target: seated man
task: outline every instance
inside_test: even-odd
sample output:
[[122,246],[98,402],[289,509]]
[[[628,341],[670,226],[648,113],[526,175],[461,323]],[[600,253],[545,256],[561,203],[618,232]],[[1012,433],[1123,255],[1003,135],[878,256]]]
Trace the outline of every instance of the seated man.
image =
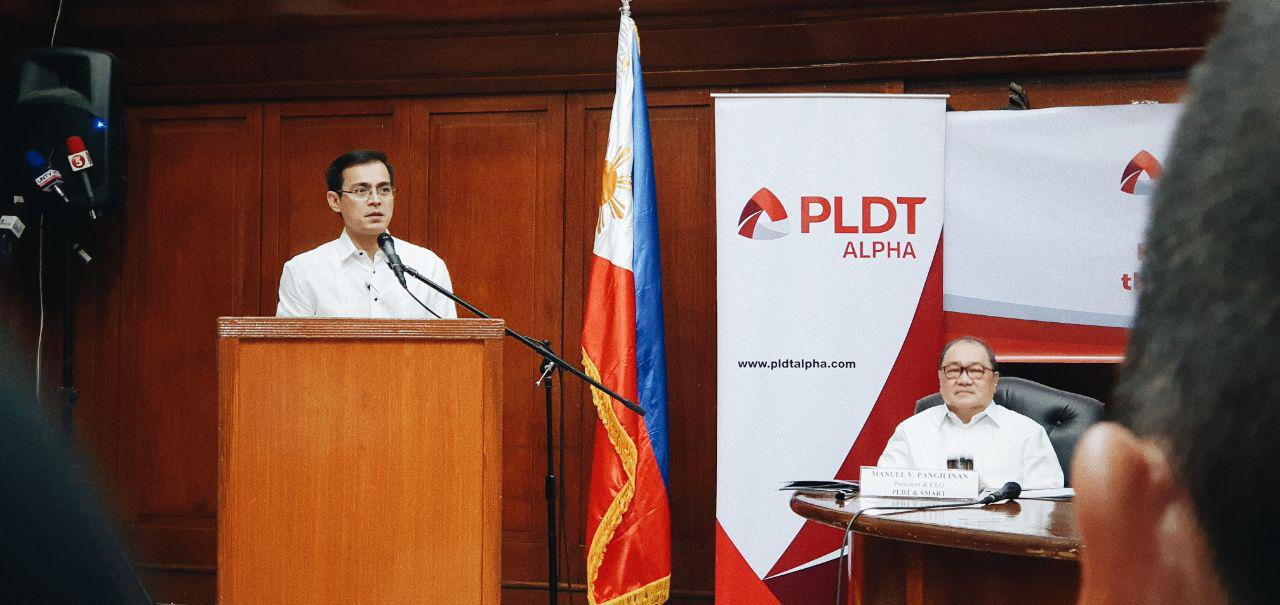
[[924,469],[939,468],[971,468],[978,471],[982,488],[998,487],[1009,481],[1016,481],[1025,489],[1058,488],[1064,485],[1064,475],[1054,450],[1044,429],[1033,420],[993,402],[998,376],[993,351],[980,339],[965,337],[949,342],[943,349],[938,371],[940,392],[946,404],[924,410],[899,424],[878,461],[879,467]]

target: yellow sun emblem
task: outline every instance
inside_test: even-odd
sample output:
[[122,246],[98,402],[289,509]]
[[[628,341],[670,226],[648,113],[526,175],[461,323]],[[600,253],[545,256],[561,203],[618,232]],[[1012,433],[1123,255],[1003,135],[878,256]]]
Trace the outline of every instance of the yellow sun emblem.
[[597,233],[603,232],[604,223],[604,212],[606,205],[616,220],[623,218],[625,209],[624,201],[618,195],[619,190],[630,191],[632,186],[632,179],[630,174],[619,174],[620,168],[630,158],[631,150],[628,146],[620,149],[612,160],[607,161],[603,170],[601,195],[599,203],[600,209],[596,229]]

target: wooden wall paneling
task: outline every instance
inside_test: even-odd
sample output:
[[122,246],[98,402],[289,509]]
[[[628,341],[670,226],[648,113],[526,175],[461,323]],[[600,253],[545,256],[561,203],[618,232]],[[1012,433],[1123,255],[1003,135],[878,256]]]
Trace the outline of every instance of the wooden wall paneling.
[[1008,106],[1008,86],[1010,81],[1017,82],[1025,90],[1033,110],[1054,107],[1126,104],[1141,102],[1171,103],[1179,101],[1186,87],[1186,74],[1182,72],[1163,72],[1147,74],[1102,75],[1068,77],[1016,76],[1000,79],[932,81],[909,81],[905,83],[905,93],[949,94],[948,104],[951,109],[959,111],[1002,109]]
[[[132,3],[138,10],[88,6],[72,12],[67,25],[77,44],[111,49],[128,65],[133,95],[144,102],[278,98],[290,99],[611,89],[617,26],[616,7],[583,0],[570,0],[537,7],[501,0],[480,3],[364,3],[335,9],[309,3],[183,10],[180,0],[139,0]],[[648,84],[652,87],[737,86],[889,78],[947,78],[1022,73],[1085,73],[1184,69],[1198,59],[1226,3],[1218,0],[1162,1],[1135,3],[1028,0],[828,2],[747,1],[726,3],[679,1],[635,8],[644,43]],[[359,54],[333,40],[360,39]]]
[[[455,292],[494,316],[505,319],[508,326],[534,338],[550,338],[556,350],[562,350],[563,210],[564,101],[562,95],[523,96],[416,100],[412,112],[412,145],[407,167],[413,178],[406,196],[414,200],[409,219],[408,238],[437,252],[448,264]],[[503,581],[545,581],[544,419],[542,391],[533,385],[541,359],[508,338],[504,347],[503,514]]]
[[94,258],[87,266],[76,262],[73,288],[76,294],[74,380],[79,392],[79,401],[75,410],[75,443],[98,473],[94,474],[110,504],[120,513],[126,510],[120,496],[124,491],[119,455],[121,429],[120,420],[121,407],[120,402],[121,273],[124,262],[125,222],[122,208],[109,211],[80,239],[82,245]]
[[[647,91],[658,203],[667,359],[670,451],[668,488],[672,515],[673,593],[677,601],[710,599],[714,576],[716,335],[714,158],[712,102],[707,90]],[[569,96],[567,189],[570,244],[566,258],[566,323],[570,346],[578,351],[583,301],[601,189],[600,173],[607,141],[612,93]],[[585,506],[591,470],[592,438],[597,420],[587,390],[575,384],[566,390],[573,416],[565,431],[578,434],[570,466],[566,470],[574,565],[574,582],[585,583]]]
[[[20,380],[18,386],[31,395],[30,405],[38,405],[56,431],[73,430],[73,443],[93,467],[110,470],[114,464],[114,365],[117,360],[111,347],[118,328],[118,307],[112,293],[117,283],[120,262],[121,222],[117,212],[104,212],[101,219],[88,226],[78,224],[72,228],[72,240],[91,255],[92,262],[86,265],[77,256],[69,267],[65,253],[67,228],[57,213],[49,214],[42,230],[40,214],[34,211],[35,200],[29,200],[25,207],[19,206],[5,212],[18,214],[27,226],[22,238],[11,243],[11,256],[0,258],[0,345],[16,366],[0,368],[10,378]],[[71,428],[65,425],[65,397],[61,390],[64,378],[64,308],[69,270],[73,305],[73,385],[80,394]],[[36,360],[38,346],[41,358],[39,400],[35,400]],[[102,477],[104,493],[111,493],[110,472]],[[43,268],[38,260],[43,231]],[[44,303],[43,332],[41,336],[41,296]]]
[[[341,217],[326,204],[324,174],[329,163],[341,154],[354,149],[374,149],[386,152],[393,167],[407,161],[409,153],[409,101],[401,99],[268,103],[265,107],[264,129],[262,279],[259,315],[275,315],[280,275],[284,262],[296,255],[336,238],[343,228]],[[412,197],[405,196],[396,200],[391,229],[407,229]],[[396,184],[404,189],[411,178],[410,171],[400,168],[395,176]]]
[[[589,269],[587,263],[593,246],[604,159],[604,143],[592,139],[599,133],[588,129],[588,106],[599,110],[605,94],[570,93],[566,98],[566,140],[564,189],[566,214],[563,293],[565,334],[564,350],[566,359],[580,365],[582,356],[581,341],[582,322]],[[562,583],[585,591],[586,579],[586,498],[588,493],[596,417],[589,389],[579,380],[568,379],[561,382],[560,422],[563,432],[560,440],[561,506],[563,523],[561,533]]]
[[[119,350],[121,475],[126,478],[131,541],[152,584],[153,596],[161,600],[182,586],[205,585],[212,596],[215,548],[217,425],[215,319],[222,315],[253,315],[258,309],[261,175],[262,110],[259,104],[139,109],[128,113],[130,184],[125,216],[126,235],[121,290],[123,327]],[[200,581],[193,581],[191,574],[204,574]]]

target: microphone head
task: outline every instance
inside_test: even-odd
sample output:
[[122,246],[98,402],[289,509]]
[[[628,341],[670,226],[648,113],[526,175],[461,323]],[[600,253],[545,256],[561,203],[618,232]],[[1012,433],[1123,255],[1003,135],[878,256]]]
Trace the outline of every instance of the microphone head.
[[33,150],[27,150],[25,154],[25,159],[30,170],[43,172],[48,162],[41,154]]
[[391,237],[388,233],[384,231],[377,236],[376,241],[380,247],[384,247],[388,245],[391,241]]
[[73,154],[86,151],[86,147],[81,137],[77,135],[71,135],[66,140],[66,147],[69,154]]
[[1015,482],[1008,482],[998,491],[1004,494],[1005,499],[1016,499],[1021,493],[1022,489],[1019,483]]
[[994,503],[1003,500],[1011,500],[1015,499],[1021,494],[1022,488],[1017,482],[1008,482],[1000,488],[989,493],[978,502],[984,505]]

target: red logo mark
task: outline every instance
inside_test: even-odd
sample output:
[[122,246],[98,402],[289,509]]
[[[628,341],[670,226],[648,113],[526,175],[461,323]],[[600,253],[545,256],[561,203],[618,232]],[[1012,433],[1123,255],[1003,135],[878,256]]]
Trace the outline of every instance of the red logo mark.
[[[789,233],[789,227],[786,221],[787,214],[779,199],[768,188],[761,188],[749,200],[744,207],[738,223],[738,233],[744,237],[757,240],[768,240],[781,238]],[[762,217],[768,218],[762,221]]]
[[[1146,150],[1140,150],[1126,166],[1122,175],[1121,188],[1124,193],[1143,195],[1151,193],[1154,188],[1154,184],[1161,177],[1162,167],[1159,161]],[[1147,173],[1148,179],[1140,182],[1140,178],[1143,173]]]

